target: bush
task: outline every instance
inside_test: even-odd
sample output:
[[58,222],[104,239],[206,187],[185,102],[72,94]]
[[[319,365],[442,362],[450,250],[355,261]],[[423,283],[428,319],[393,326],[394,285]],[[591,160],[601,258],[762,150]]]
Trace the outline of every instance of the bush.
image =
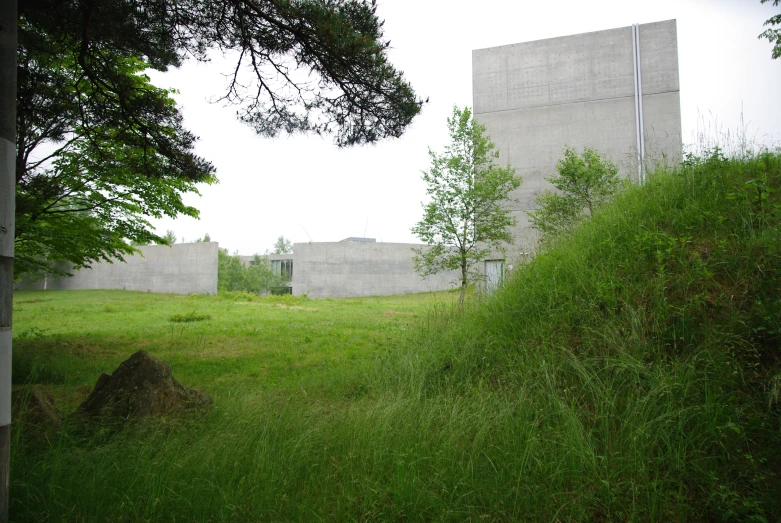
[[606,157],[601,155],[594,149],[585,148],[580,156],[575,149],[567,147],[564,151],[564,157],[557,162],[557,173],[547,179],[557,191],[548,190],[536,197],[537,209],[529,213],[532,225],[540,234],[540,242],[542,246],[549,246],[558,238],[572,231],[578,224],[591,217],[597,209],[610,200],[626,183],[618,177],[618,167]]
[[258,294],[267,293],[272,289],[286,286],[287,280],[281,276],[274,274],[268,260],[256,254],[253,261],[250,265],[243,264],[238,254],[230,255],[226,249],[220,249],[218,256],[218,292],[235,291],[241,291]]

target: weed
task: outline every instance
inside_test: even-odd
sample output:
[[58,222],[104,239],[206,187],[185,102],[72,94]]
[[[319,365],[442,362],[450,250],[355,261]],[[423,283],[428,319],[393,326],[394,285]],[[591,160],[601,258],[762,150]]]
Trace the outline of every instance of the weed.
[[211,320],[212,316],[209,314],[200,314],[195,312],[197,311],[193,311],[186,314],[177,314],[171,315],[168,319],[169,322],[174,323],[186,323],[204,321]]

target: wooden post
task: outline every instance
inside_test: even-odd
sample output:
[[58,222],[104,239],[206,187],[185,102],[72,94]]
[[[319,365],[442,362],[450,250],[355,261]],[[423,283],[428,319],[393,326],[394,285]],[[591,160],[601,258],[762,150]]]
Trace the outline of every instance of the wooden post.
[[0,5],[0,523],[8,523],[10,460],[12,326],[14,241],[16,129],[17,47],[17,0],[1,0]]

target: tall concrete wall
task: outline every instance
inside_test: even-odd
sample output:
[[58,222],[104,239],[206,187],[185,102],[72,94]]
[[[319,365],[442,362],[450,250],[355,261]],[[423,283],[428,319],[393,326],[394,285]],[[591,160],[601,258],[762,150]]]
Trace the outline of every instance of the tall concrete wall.
[[439,274],[422,279],[414,269],[412,258],[414,254],[412,249],[422,245],[412,244],[354,242],[335,242],[331,243],[302,243],[294,245],[293,295],[307,294],[311,297],[326,298],[353,297],[415,293],[450,289],[456,287],[457,272]]
[[23,289],[41,289],[64,290],[89,289],[114,289],[181,294],[217,294],[218,242],[201,242],[197,243],[176,244],[172,246],[149,246],[139,247],[141,254],[125,257],[126,264],[120,261],[94,263],[91,268],[78,270],[74,272],[72,277],[49,278],[35,282],[23,282],[16,288]]
[[[510,206],[519,223],[514,232],[517,251],[529,251],[533,246],[535,236],[529,228],[527,211],[533,209],[536,195],[551,186],[543,179],[552,175],[566,145],[581,149],[587,146],[609,156],[620,168],[623,175],[634,177],[637,171],[637,154],[633,43],[631,26],[615,29],[516,44],[473,51],[473,104],[475,117],[487,127],[488,133],[500,151],[500,163],[509,163],[524,180],[522,186],[511,196],[519,202]],[[676,21],[668,21],[639,25],[640,57],[646,164],[665,161],[672,164],[680,160],[682,152]]]

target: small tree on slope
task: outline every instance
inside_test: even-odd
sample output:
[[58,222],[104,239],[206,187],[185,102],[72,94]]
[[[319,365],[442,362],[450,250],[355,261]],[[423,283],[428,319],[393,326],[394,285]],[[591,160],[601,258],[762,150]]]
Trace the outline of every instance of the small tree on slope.
[[557,162],[557,174],[547,179],[557,191],[546,191],[536,197],[537,210],[529,212],[532,227],[539,231],[541,245],[548,245],[559,236],[570,231],[584,219],[591,217],[598,206],[611,198],[624,184],[618,176],[618,167],[609,160],[593,149],[585,148],[581,156],[574,148],[567,147],[564,151],[564,157]]
[[470,109],[454,107],[453,114],[447,121],[451,141],[442,155],[429,150],[432,165],[422,176],[427,185],[427,194],[432,200],[424,206],[424,218],[414,226],[411,231],[430,247],[415,249],[414,265],[417,271],[423,276],[459,269],[461,286],[460,303],[463,304],[466,287],[474,278],[473,266],[495,250],[503,251],[505,244],[514,242],[509,229],[517,223],[504,203],[510,202],[509,193],[520,186],[521,178],[514,175],[514,169],[509,166],[499,167],[493,163],[499,155],[491,141],[484,135],[485,127],[474,120]]

